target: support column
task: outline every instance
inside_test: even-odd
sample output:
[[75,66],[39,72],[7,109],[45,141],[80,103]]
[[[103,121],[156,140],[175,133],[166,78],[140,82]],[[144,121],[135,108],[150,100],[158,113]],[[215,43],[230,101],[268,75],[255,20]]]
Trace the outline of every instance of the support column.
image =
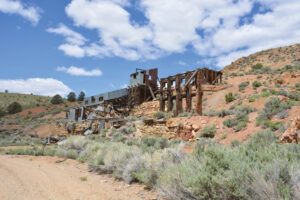
[[163,89],[165,85],[165,79],[160,79],[160,111],[165,112],[165,105],[164,94]]
[[173,109],[173,102],[172,95],[173,97],[172,90],[173,81],[172,77],[168,77],[167,88],[168,103],[167,112],[171,112]]
[[[191,112],[192,107],[192,103],[191,88],[191,84],[187,84],[189,85],[186,85],[185,89],[186,95],[186,110],[187,112]],[[188,81],[189,80],[191,76],[191,72],[186,72],[185,81]]]
[[183,111],[182,106],[182,101],[181,86],[181,80],[182,82],[181,76],[182,75],[178,74],[176,76],[176,85],[175,83],[176,87],[175,85],[176,91],[176,112],[175,114],[176,116]]
[[201,85],[201,70],[198,69],[197,72],[196,86],[197,88],[197,95],[196,93],[197,103],[196,112],[200,115],[202,115],[202,94],[203,96]]

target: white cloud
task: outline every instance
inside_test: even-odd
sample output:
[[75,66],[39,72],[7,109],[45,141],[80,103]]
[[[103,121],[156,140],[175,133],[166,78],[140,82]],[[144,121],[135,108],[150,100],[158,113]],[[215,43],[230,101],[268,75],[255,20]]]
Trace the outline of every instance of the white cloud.
[[66,67],[59,67],[58,66],[57,71],[61,71],[71,75],[78,76],[100,76],[102,75],[102,71],[98,69],[94,69],[90,71],[85,70],[84,68],[80,68],[72,66],[68,68]]
[[7,80],[0,80],[0,90],[4,91],[6,89],[10,92],[21,93],[30,94],[30,93],[47,96],[52,96],[56,94],[60,94],[62,96],[66,96],[69,92],[73,91],[71,89],[62,82],[58,80],[51,78],[31,78],[27,79]]
[[35,25],[37,24],[40,19],[41,15],[40,17],[41,10],[40,8],[32,6],[27,6],[21,2],[17,0],[0,0],[0,11],[4,13],[11,14],[17,14],[25,18],[31,22]]
[[66,55],[75,57],[80,58],[84,57],[85,53],[84,49],[81,49],[83,48],[77,45],[69,44],[63,44],[59,46],[58,49],[63,51]]
[[66,41],[69,43],[76,45],[81,45],[83,44],[88,40],[80,34],[74,31],[68,27],[63,24],[58,24],[60,25],[56,28],[49,28],[48,27],[47,32],[54,33],[62,35],[66,37]]
[[[65,9],[67,15],[73,20],[75,25],[97,31],[99,36],[99,41],[79,40],[71,30],[58,31],[65,36],[67,43],[60,45],[59,49],[67,55],[78,57],[90,56],[105,57],[118,56],[129,60],[148,59],[155,59],[175,52],[182,53],[189,49],[193,50],[202,57],[209,59],[209,63],[216,63],[220,68],[228,64],[238,57],[247,55],[259,50],[297,43],[300,38],[300,0],[240,0],[236,1],[228,0],[212,0],[208,1],[190,0],[137,0],[136,4],[128,0],[72,0]],[[130,10],[142,12],[145,18],[144,22],[137,22]],[[260,3],[260,7],[256,10],[254,15],[250,14],[255,3]]]

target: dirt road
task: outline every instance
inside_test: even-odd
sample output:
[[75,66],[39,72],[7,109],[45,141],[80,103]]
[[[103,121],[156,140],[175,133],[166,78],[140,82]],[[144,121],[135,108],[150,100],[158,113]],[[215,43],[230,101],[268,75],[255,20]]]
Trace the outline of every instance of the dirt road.
[[156,192],[145,190],[143,186],[138,184],[127,185],[124,181],[118,181],[105,175],[99,175],[88,172],[87,165],[79,163],[73,160],[68,160],[61,162],[63,159],[52,157],[17,156],[8,155],[0,155],[0,199],[3,200],[128,200],[151,199],[157,196]]

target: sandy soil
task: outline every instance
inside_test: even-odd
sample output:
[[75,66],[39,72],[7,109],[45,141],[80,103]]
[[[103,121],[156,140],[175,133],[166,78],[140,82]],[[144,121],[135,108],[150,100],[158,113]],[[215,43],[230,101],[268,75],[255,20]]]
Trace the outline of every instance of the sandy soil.
[[[144,189],[144,186],[137,184],[128,185],[122,181],[118,181],[105,175],[99,175],[88,172],[87,165],[79,163],[73,160],[65,160],[54,157],[13,156],[9,155],[0,155],[0,175],[1,179],[0,184],[0,199],[3,200],[65,200],[127,200],[150,199],[157,197],[156,191],[148,191]],[[81,180],[81,177],[86,177],[87,180]]]

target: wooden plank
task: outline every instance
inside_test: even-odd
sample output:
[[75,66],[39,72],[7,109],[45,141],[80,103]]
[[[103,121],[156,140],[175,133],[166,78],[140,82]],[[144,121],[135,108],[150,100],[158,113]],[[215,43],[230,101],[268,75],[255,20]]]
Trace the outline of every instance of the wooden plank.
[[160,111],[164,112],[165,110],[165,104],[164,95],[164,91],[163,89],[165,85],[165,81],[166,80],[162,79],[160,81]]

